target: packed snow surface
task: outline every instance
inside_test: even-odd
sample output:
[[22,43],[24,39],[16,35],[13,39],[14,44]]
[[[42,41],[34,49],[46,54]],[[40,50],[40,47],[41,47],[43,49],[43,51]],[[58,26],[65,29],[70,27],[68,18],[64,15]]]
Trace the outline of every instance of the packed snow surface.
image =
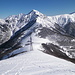
[[16,56],[15,57],[0,61],[0,75],[75,75],[75,64],[72,63],[64,60],[62,59],[57,58],[53,56],[46,54],[38,50],[34,50],[34,51],[27,52]]

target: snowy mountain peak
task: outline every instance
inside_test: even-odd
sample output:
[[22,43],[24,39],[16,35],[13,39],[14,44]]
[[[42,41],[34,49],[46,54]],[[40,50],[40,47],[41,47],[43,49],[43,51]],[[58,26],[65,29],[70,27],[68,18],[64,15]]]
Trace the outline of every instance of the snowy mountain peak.
[[0,24],[5,24],[6,23],[4,19],[0,19]]
[[36,10],[32,10],[32,12],[36,13],[38,15],[42,14],[43,15],[42,13]]
[[23,16],[25,16],[25,14],[21,13],[17,15],[12,15],[4,19],[9,19],[10,20],[15,19],[19,19]]
[[45,15],[40,12],[36,10],[32,10],[29,14],[40,16],[41,16]]
[[32,12],[36,12],[36,13],[40,11],[33,9]]
[[75,14],[75,10],[74,12],[70,13],[71,14]]

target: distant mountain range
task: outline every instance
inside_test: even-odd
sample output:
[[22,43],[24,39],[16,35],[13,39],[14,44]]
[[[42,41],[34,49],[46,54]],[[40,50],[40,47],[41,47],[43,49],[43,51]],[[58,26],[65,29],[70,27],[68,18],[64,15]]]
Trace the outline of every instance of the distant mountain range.
[[43,14],[36,10],[33,10],[27,14],[22,14],[22,13],[18,15],[13,15],[6,18],[2,20],[1,18],[0,21],[0,59],[5,59],[16,55],[21,53],[31,51],[37,49],[37,50],[41,50],[46,53],[59,57],[66,59],[75,59],[75,13],[67,14],[52,16],[47,16]]

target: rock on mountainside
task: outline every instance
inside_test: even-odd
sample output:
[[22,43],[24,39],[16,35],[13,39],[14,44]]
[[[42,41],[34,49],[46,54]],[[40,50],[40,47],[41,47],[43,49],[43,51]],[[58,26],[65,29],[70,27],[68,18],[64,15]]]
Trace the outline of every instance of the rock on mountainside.
[[31,12],[25,15],[26,14],[13,15],[6,18],[5,20],[8,24],[10,31],[11,29],[12,34],[10,38],[11,39],[9,39],[4,43],[0,45],[0,59],[3,59],[8,58],[23,52],[28,51],[34,50],[33,46],[35,45],[37,48],[38,49],[43,50],[43,51],[48,53],[50,54],[52,53],[53,55],[58,53],[58,57],[63,55],[63,57],[67,57],[71,59],[75,59],[75,32],[74,34],[75,30],[75,13],[71,14],[67,14],[54,16],[47,16],[43,14],[36,10],[32,10]]
[[9,24],[5,22],[5,20],[0,19],[0,45],[4,43],[9,40],[12,34],[12,32],[9,27],[8,25]]

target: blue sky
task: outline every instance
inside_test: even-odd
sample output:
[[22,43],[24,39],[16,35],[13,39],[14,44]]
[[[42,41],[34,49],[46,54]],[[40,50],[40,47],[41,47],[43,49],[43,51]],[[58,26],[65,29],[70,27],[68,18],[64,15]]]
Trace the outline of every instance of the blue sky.
[[75,11],[75,0],[0,0],[0,18],[6,18],[7,16],[21,14],[19,13],[23,13],[27,14],[28,13],[33,9],[37,10],[46,15],[53,16],[51,15],[65,14],[70,13]]

